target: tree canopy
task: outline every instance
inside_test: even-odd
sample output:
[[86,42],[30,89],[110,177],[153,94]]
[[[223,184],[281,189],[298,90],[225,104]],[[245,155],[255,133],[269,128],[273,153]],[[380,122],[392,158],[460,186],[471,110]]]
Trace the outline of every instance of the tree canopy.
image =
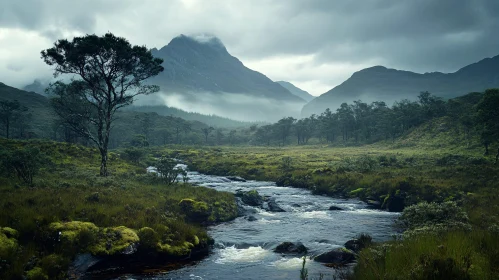
[[111,128],[117,110],[133,103],[135,96],[153,93],[159,90],[159,86],[144,84],[145,80],[160,73],[163,69],[161,59],[155,58],[145,46],[132,46],[126,39],[108,33],[103,36],[91,35],[76,37],[71,41],[65,39],[56,41],[52,48],[42,51],[41,56],[45,63],[54,67],[54,76],[65,75],[70,75],[72,80],[68,85],[60,81],[52,84],[49,90],[56,96],[53,100],[54,108],[59,117],[76,132],[94,142],[100,150],[101,156],[101,164],[100,175],[107,176],[107,153]]

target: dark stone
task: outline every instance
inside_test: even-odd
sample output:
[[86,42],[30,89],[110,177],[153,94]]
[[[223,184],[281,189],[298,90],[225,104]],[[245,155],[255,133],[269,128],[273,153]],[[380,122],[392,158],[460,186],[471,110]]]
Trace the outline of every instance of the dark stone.
[[232,181],[245,182],[247,181],[243,178],[238,176],[227,176],[226,178]]
[[246,219],[249,221],[258,221],[256,220],[258,219],[253,216],[248,216]]
[[279,206],[275,201],[275,198],[272,198],[268,201],[267,205],[268,207],[268,211],[273,212],[287,212]]
[[294,207],[301,207],[301,205],[296,203],[295,203],[290,206]]
[[280,244],[274,249],[274,252],[278,253],[287,254],[297,254],[302,255],[307,254],[308,250],[303,244],[299,242],[297,243],[288,242],[284,242]]
[[256,190],[251,190],[253,191],[243,192],[237,192],[236,195],[237,196],[241,198],[242,202],[248,205],[253,206],[262,206],[263,202],[263,199]]
[[101,261],[102,259],[91,255],[90,253],[84,253],[86,254],[82,254],[78,255],[72,263],[68,271],[69,280],[70,279],[79,279],[93,266]]
[[341,208],[333,205],[334,206],[330,206],[329,209],[329,210],[334,211],[338,211],[345,210]]
[[343,248],[338,248],[321,254],[315,257],[314,261],[322,263],[332,264],[339,265],[343,265],[351,263],[355,261],[355,254]]

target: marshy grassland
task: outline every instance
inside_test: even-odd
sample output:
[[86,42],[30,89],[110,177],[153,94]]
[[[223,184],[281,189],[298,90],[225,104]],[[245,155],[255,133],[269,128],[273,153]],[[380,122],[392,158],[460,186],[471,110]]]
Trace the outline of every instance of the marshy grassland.
[[166,258],[185,258],[194,250],[201,250],[211,242],[203,225],[231,220],[237,216],[237,209],[233,195],[201,187],[195,187],[185,184],[164,185],[153,175],[146,173],[146,163],[134,163],[121,158],[118,153],[110,153],[110,176],[102,177],[98,175],[99,154],[96,150],[77,145],[44,141],[15,141],[2,139],[0,145],[3,158],[20,150],[27,157],[33,156],[31,163],[38,171],[34,174],[32,185],[20,180],[12,171],[0,176],[0,226],[0,279],[22,279],[24,274],[30,279],[66,279],[69,262],[78,254],[89,252],[99,256],[110,256],[120,253],[133,243],[141,242],[140,250],[154,252]]

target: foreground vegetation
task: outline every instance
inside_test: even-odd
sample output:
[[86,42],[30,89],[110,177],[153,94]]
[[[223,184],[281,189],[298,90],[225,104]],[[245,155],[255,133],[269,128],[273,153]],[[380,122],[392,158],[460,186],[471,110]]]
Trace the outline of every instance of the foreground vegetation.
[[239,176],[249,179],[277,181],[281,185],[308,188],[315,193],[361,199],[376,207],[393,211],[404,211],[399,227],[404,233],[401,238],[390,242],[372,245],[358,254],[358,264],[352,274],[343,276],[349,279],[498,279],[499,275],[497,260],[499,256],[499,193],[498,166],[494,164],[495,155],[483,156],[483,149],[476,138],[469,147],[451,139],[459,139],[454,129],[440,130],[448,124],[443,118],[419,128],[395,142],[386,142],[360,147],[299,146],[289,147],[215,147],[210,149],[194,147],[179,149],[174,146],[157,150],[185,160],[194,169],[210,174]]
[[[0,144],[3,163],[0,181],[0,207],[5,210],[0,212],[0,279],[21,279],[25,276],[29,279],[65,279],[69,264],[76,255],[83,253],[91,253],[98,256],[114,256],[123,254],[128,250],[153,253],[164,259],[176,259],[188,257],[193,251],[205,249],[211,241],[202,225],[234,219],[237,214],[237,208],[232,194],[219,192],[205,188],[176,183],[171,185],[162,184],[156,175],[146,174],[146,163],[133,163],[116,153],[110,153],[110,174],[107,178],[99,176],[99,154],[96,150],[70,144],[41,141],[11,141],[0,138]],[[13,164],[6,161],[14,153],[26,155],[21,159],[34,170],[32,183],[19,176]]]

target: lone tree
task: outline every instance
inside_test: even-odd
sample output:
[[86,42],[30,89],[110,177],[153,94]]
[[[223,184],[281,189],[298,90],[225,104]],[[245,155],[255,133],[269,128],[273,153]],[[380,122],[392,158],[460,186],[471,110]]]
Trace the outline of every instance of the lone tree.
[[101,37],[94,35],[88,35],[81,37],[75,37],[71,42],[65,39],[56,41],[53,47],[41,52],[42,59],[49,65],[54,67],[54,76],[65,74],[71,75],[73,79],[68,85],[58,81],[49,88],[56,96],[53,100],[54,109],[61,119],[80,135],[89,139],[97,145],[101,155],[100,175],[107,176],[108,144],[114,116],[117,110],[133,103],[135,96],[153,93],[158,91],[160,87],[153,85],[144,85],[143,81],[162,72],[162,59],[154,58],[149,50],[144,46],[133,46],[125,39],[108,33]]

